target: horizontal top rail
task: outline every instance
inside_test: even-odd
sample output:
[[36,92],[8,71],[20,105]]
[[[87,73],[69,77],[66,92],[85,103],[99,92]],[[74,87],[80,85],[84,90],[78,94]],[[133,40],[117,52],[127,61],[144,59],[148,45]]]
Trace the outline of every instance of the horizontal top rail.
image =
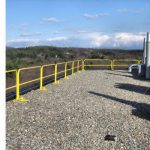
[[12,70],[7,70],[6,73],[15,72],[18,70],[16,69]]
[[[80,59],[78,60],[64,62],[56,63],[57,65],[61,64],[70,63],[81,61],[83,61],[84,62],[89,60],[90,62],[90,60],[93,61],[115,61],[113,62],[118,61],[138,61],[142,62],[142,60],[140,59],[83,59],[85,60]],[[6,70],[6,73],[12,72],[16,72],[18,69],[18,71],[31,69],[43,67],[46,67],[56,65],[54,64],[45,64],[47,65],[36,66],[30,67],[24,68],[26,67],[22,68],[9,70]]]
[[84,61],[89,60],[105,60],[103,61],[107,60],[105,61],[111,61],[111,59],[84,59]]
[[82,61],[82,59],[78,59],[80,60],[74,60],[77,61]]
[[113,59],[113,61],[142,61],[139,59]]
[[57,63],[55,64],[59,64],[57,65],[68,63],[66,62],[62,62],[61,63]]
[[20,67],[19,71],[23,70],[34,69],[42,67],[40,66],[33,66],[33,67],[21,68]]
[[56,64],[62,64],[75,62],[79,61],[83,61],[81,60],[73,60],[75,61],[71,61],[58,63]]
[[45,64],[47,65],[42,65],[42,67],[46,67],[53,66],[56,64]]

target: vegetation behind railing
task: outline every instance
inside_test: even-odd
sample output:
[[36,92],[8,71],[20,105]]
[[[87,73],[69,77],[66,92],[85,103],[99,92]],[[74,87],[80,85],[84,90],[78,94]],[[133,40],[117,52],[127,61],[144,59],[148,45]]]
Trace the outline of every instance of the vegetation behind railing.
[[143,53],[143,51],[141,50],[132,50],[106,49],[102,49],[82,48],[67,48],[47,46],[32,46],[34,47],[17,48],[13,48],[7,47],[6,50],[6,61],[7,59],[6,68],[7,70],[26,67],[30,66],[34,66],[38,65],[55,63],[69,61],[79,59],[86,59],[84,58],[93,59],[120,59],[120,58],[124,59],[128,58],[129,59],[142,59]]

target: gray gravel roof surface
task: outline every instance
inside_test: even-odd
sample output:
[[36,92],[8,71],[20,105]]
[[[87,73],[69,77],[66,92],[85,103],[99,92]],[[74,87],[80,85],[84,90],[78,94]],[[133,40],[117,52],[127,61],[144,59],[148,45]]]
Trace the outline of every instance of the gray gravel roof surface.
[[[6,140],[8,150],[150,150],[150,95],[144,93],[149,86],[150,88],[150,82],[133,79],[131,74],[124,71],[93,70],[91,71],[86,71],[78,73],[74,76],[69,76],[70,80],[61,79],[59,85],[48,84],[46,87],[47,91],[34,90],[22,96],[30,100],[24,103],[11,101],[7,102],[6,134],[7,142]],[[104,140],[106,135],[115,135],[115,141]]]

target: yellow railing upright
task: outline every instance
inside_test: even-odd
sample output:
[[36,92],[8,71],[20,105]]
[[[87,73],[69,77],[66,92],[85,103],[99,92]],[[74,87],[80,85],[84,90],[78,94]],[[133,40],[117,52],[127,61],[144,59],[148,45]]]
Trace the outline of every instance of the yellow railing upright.
[[67,75],[67,61],[65,64],[65,79],[69,79],[69,77]]
[[58,84],[61,83],[57,80],[58,70],[58,64],[55,64],[55,71],[54,75],[55,73],[54,80],[54,84]]

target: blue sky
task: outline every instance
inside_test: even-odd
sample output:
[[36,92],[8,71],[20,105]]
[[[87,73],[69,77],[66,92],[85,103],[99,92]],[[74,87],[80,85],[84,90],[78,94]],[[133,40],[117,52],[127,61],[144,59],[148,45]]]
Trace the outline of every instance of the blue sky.
[[133,48],[142,48],[143,39],[147,31],[150,31],[150,0],[6,0],[6,14],[7,46],[18,47],[22,47],[38,45],[46,45],[74,47],[81,47],[104,48],[127,48],[125,49]]

